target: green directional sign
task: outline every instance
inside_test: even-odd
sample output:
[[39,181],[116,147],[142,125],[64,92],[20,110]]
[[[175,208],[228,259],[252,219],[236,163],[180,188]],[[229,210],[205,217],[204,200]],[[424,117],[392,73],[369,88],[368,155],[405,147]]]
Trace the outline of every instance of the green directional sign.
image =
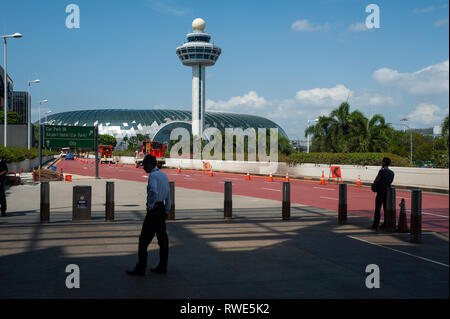
[[45,125],[43,129],[44,133],[43,134],[44,139],[43,141],[45,148],[58,147],[85,148],[94,148],[95,136],[95,127],[87,127],[65,126],[61,126]]

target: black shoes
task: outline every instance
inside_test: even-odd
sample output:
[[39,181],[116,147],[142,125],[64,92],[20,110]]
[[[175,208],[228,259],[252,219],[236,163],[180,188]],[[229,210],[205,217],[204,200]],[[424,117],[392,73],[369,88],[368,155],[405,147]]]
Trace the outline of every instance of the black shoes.
[[158,267],[151,269],[150,268],[151,272],[161,274],[165,274],[167,273],[167,269],[159,266]]
[[132,270],[134,271],[126,270],[126,273],[131,276],[145,276],[145,270],[144,272],[140,271]]
[[2,212],[0,216],[3,217],[7,217],[8,215],[4,212]]

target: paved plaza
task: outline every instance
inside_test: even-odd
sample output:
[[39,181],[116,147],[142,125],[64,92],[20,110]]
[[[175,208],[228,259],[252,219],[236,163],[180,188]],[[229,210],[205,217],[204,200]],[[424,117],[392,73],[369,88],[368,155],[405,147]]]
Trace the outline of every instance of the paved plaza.
[[[223,193],[176,188],[176,220],[167,222],[170,248],[168,274],[163,276],[148,272],[146,277],[128,277],[124,270],[133,268],[137,260],[138,237],[145,214],[146,183],[115,179],[115,222],[105,222],[105,186],[107,179],[75,178],[72,182],[50,182],[50,224],[39,224],[39,184],[10,187],[7,191],[9,217],[0,219],[0,298],[426,298],[448,298],[448,238],[433,232],[424,232],[422,244],[410,244],[408,234],[376,233],[365,228],[370,224],[369,218],[350,215],[347,225],[338,225],[336,212],[297,204],[292,205],[290,221],[281,221],[281,201],[233,195],[233,220],[223,220]],[[72,222],[72,187],[76,185],[91,185],[93,194],[92,209],[92,220],[84,222]],[[366,288],[366,267],[370,264],[377,264],[380,270],[380,289]],[[80,267],[80,288],[68,289],[65,284],[67,274],[65,270],[70,263]],[[149,266],[155,267],[159,259],[156,237],[149,248]]]

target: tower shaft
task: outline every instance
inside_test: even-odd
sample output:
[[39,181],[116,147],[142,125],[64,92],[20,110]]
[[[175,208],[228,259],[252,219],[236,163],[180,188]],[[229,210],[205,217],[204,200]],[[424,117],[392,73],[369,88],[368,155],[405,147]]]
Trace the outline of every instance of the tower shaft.
[[202,136],[204,127],[205,119],[204,120],[205,114],[205,65],[199,64],[192,67],[192,133],[195,137],[195,135]]

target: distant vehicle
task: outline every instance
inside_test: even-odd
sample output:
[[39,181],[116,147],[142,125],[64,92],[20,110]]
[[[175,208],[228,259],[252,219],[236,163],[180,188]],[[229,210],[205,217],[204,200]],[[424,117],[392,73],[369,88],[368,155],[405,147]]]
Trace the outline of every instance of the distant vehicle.
[[114,163],[114,161],[112,153],[112,146],[108,145],[101,145],[99,147],[100,163]]
[[72,153],[67,153],[65,157],[65,160],[74,160],[74,154]]
[[71,148],[69,147],[65,147],[61,149],[60,158],[65,158],[67,154],[68,153],[69,153]]
[[160,142],[154,141],[144,141],[141,146],[137,148],[135,162],[138,167],[142,165],[143,159],[145,155],[149,154],[155,156],[155,157],[157,161],[157,167],[160,168],[164,165],[165,165],[165,144]]

